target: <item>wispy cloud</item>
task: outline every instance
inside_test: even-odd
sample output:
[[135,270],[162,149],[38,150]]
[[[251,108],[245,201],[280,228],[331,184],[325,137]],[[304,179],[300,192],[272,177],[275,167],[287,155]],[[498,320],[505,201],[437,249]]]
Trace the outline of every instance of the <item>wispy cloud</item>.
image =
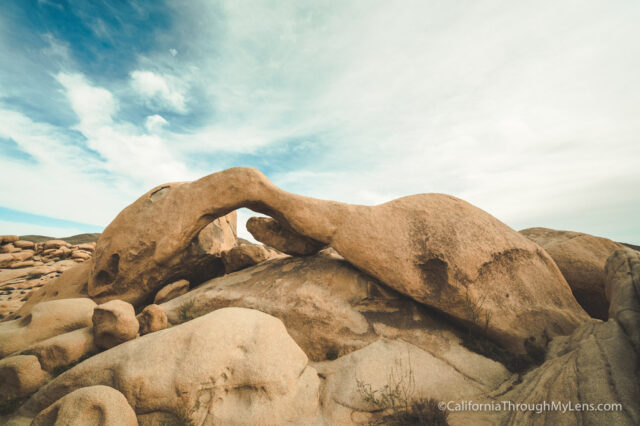
[[[0,43],[16,60],[0,69],[0,100],[3,111],[0,134],[36,161],[20,163],[0,156],[0,163],[15,175],[29,176],[2,193],[7,205],[36,213],[43,207],[21,194],[35,196],[37,190],[24,190],[63,164],[65,183],[57,178],[46,188],[61,200],[57,215],[105,225],[116,211],[152,185],[165,181],[189,179],[234,165],[256,165],[286,189],[319,197],[373,205],[412,192],[445,192],[467,199],[517,228],[537,225],[578,230],[639,243],[640,228],[633,218],[640,215],[639,125],[636,115],[640,101],[640,46],[637,42],[640,5],[631,1],[577,3],[570,1],[545,5],[538,2],[477,1],[460,3],[408,1],[397,4],[382,1],[316,2],[205,2],[132,3],[121,9],[78,5],[67,13],[69,20],[66,33],[52,23],[63,15],[45,4],[32,13],[52,24],[35,30],[20,16],[21,6],[9,6],[14,33],[35,34],[23,38],[37,49],[16,49],[16,37],[0,30]],[[110,195],[97,203],[104,213],[98,214],[83,206],[96,190]],[[22,70],[24,82],[14,76]]]
[[144,100],[148,102],[152,108],[166,109],[181,113],[185,113],[187,111],[185,102],[184,89],[179,88],[180,84],[180,80],[171,76],[164,76],[148,71],[144,71],[136,70],[131,73],[131,84],[134,91]]

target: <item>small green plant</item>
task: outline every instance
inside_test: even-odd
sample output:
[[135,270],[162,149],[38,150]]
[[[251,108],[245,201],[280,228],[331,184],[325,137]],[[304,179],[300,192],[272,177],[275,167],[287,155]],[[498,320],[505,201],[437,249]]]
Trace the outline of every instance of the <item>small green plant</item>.
[[178,322],[183,323],[189,321],[198,317],[202,315],[202,312],[197,308],[195,298],[192,298],[183,304],[178,308]]
[[379,425],[426,425],[447,426],[448,411],[438,408],[438,401],[432,398],[426,398],[415,395],[416,391],[415,380],[409,356],[409,366],[405,370],[401,360],[397,360],[395,366],[390,370],[388,381],[382,388],[374,389],[371,385],[356,378],[357,389],[364,401],[374,406],[376,410],[384,413],[383,417],[370,424]]

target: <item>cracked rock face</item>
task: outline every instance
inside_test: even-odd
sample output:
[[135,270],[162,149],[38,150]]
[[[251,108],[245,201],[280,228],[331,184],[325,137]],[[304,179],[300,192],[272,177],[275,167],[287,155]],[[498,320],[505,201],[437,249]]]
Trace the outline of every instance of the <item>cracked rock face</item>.
[[189,183],[164,185],[149,192],[121,212],[100,237],[88,286],[89,296],[110,295],[134,303],[165,282],[169,274],[183,264],[198,233],[212,221],[244,206],[271,216],[287,229],[319,243],[329,245],[356,267],[415,300],[445,313],[459,322],[477,329],[517,354],[532,348],[542,348],[552,336],[569,333],[589,318],[575,300],[567,283],[549,255],[537,245],[485,212],[457,198],[441,194],[424,194],[407,197],[376,206],[362,206],[319,200],[288,193],[276,187],[258,170],[247,168],[232,168]]

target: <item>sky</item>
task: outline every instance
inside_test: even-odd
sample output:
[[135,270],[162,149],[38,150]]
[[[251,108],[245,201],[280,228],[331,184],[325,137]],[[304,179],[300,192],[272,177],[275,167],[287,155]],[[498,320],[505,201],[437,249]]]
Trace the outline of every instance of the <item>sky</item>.
[[[583,232],[640,245],[640,2],[632,0],[489,1],[485,0],[317,1],[164,1],[4,0],[0,23],[0,234],[39,234],[62,237],[83,232],[100,232],[120,211],[152,187],[167,182],[191,180],[234,166],[255,166],[285,190],[318,198],[373,205],[411,194],[435,192],[452,194],[480,207],[517,230],[537,226]],[[248,236],[243,224],[252,212],[241,209],[239,235]]]

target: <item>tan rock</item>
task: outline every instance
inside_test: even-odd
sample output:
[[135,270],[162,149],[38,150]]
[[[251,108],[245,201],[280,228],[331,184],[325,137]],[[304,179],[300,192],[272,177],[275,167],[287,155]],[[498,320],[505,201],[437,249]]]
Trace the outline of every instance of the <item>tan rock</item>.
[[520,231],[521,233],[540,245],[550,254],[569,284],[575,297],[582,307],[593,317],[606,320],[609,305],[605,295],[604,285],[605,281],[605,274],[604,269],[606,260],[618,249],[624,247],[622,244],[603,238],[581,233],[543,228],[531,228]]
[[92,426],[137,426],[138,424],[135,413],[123,395],[112,387],[99,385],[80,388],[66,395],[38,414],[30,425],[34,426],[65,425]]
[[616,251],[607,261],[605,266],[606,280],[605,288],[607,299],[610,300],[609,317],[615,319],[621,326],[638,354],[640,354],[640,252],[625,247]]
[[8,399],[23,397],[34,392],[46,382],[46,374],[41,368],[37,358],[31,355],[16,355],[0,360],[0,401],[4,401]]
[[467,368],[474,366],[472,375],[458,369],[453,365],[407,342],[381,339],[364,348],[336,360],[313,364],[320,375],[325,378],[322,398],[326,424],[367,424],[353,421],[358,418],[371,421],[375,420],[380,408],[365,398],[367,392],[374,393],[378,397],[385,392],[385,387],[403,392],[403,397],[410,404],[422,399],[434,398],[439,401],[472,399],[477,395],[493,390],[511,376],[502,365],[462,349]]
[[79,258],[80,259],[86,260],[92,257],[91,256],[89,253],[81,250],[76,250],[72,252],[71,257],[75,259]]
[[[117,298],[138,305],[146,301],[162,287],[174,281],[177,277],[186,279],[190,282],[196,284],[216,276],[224,274],[224,266],[216,249],[217,245],[205,238],[200,241],[197,237],[204,227],[216,219],[209,216],[201,218],[201,223],[189,237],[189,241],[170,262],[162,262],[161,266],[148,262],[156,251],[173,250],[175,242],[164,239],[161,232],[152,232],[146,235],[152,239],[141,240],[134,243],[130,241],[122,241],[122,235],[136,231],[140,222],[129,223],[126,217],[131,215],[126,212],[117,217],[124,219],[118,221],[109,233],[102,233],[96,247],[96,254],[110,252],[108,260],[92,271],[89,287],[89,293],[94,300],[104,301]],[[156,188],[143,197],[152,205],[159,203],[169,209],[159,215],[155,208],[138,203],[137,208],[145,216],[145,211],[151,214],[145,218],[146,227],[165,226],[173,227],[182,222],[180,216],[188,214],[176,205],[170,208],[163,201],[166,195],[185,183],[173,183]],[[219,221],[220,226],[216,235],[222,239],[219,243],[225,249],[227,242],[235,238],[235,230],[230,228],[231,224],[235,224],[235,219],[226,218],[223,223]],[[122,265],[129,265],[132,259],[137,266],[130,270]],[[141,271],[145,276],[139,280],[129,280],[137,275]],[[171,215],[177,222],[170,221],[170,225],[166,220]],[[143,266],[136,260],[148,259]]]
[[14,260],[15,261],[19,262],[28,260],[33,258],[34,252],[33,250],[23,250],[19,252],[12,253]]
[[186,294],[161,305],[172,324],[178,324],[227,306],[244,307],[267,313],[282,320],[291,336],[312,361],[331,360],[362,348],[382,338],[409,342],[468,375],[474,377],[482,374],[483,363],[461,355],[471,353],[461,345],[466,334],[408,297],[401,295],[358,270],[343,260],[328,253],[322,253],[313,256],[270,260],[250,268],[208,281]]
[[22,240],[18,240],[13,243],[14,246],[21,249],[34,249],[36,244],[30,241]]
[[[625,248],[616,251],[606,263],[607,276],[606,281],[607,293],[611,298],[610,314],[607,322],[592,322],[579,327],[571,336],[559,336],[552,340],[544,363],[514,382],[507,383],[475,401],[479,403],[500,403],[504,401],[535,407],[541,407],[552,402],[572,403],[572,410],[523,410],[472,412],[454,412],[449,416],[450,425],[487,424],[537,425],[542,424],[565,425],[583,425],[600,424],[633,425],[640,424],[640,377],[638,370],[640,347],[640,261],[640,252]],[[588,404],[589,409],[576,409],[578,404]],[[599,404],[621,404],[617,408]]]
[[14,246],[14,244],[10,243],[8,243],[1,246],[0,247],[0,253],[12,253],[20,251],[21,249]]
[[77,247],[78,250],[81,250],[86,251],[92,253],[95,251],[96,243],[94,242],[90,242],[92,243],[87,243],[79,244]]
[[319,379],[314,369],[307,366],[307,357],[291,338],[279,320],[261,312],[238,308],[224,308],[180,325],[156,332],[118,346],[95,356],[72,368],[43,387],[21,407],[20,415],[32,416],[70,392],[87,386],[104,385],[113,387],[122,393],[136,413],[169,413],[185,421],[203,425],[226,424],[314,424],[318,411]]
[[92,297],[121,295],[123,299],[137,303],[143,301],[151,288],[159,288],[176,265],[182,265],[195,237],[212,220],[241,207],[248,207],[275,216],[282,225],[308,238],[330,245],[348,261],[358,268],[417,301],[437,309],[464,325],[474,326],[512,351],[519,353],[544,347],[549,337],[569,333],[590,318],[575,300],[568,285],[550,256],[537,245],[485,212],[457,198],[441,194],[424,194],[403,198],[373,207],[318,200],[285,192],[276,187],[258,171],[250,168],[232,168],[189,183],[165,185],[154,189],[123,210],[100,236],[88,290]]
[[0,235],[0,244],[3,244],[12,243],[19,240],[19,237],[15,235]]
[[15,260],[13,254],[9,253],[4,253],[0,254],[0,268],[6,268],[10,266]]
[[24,354],[35,355],[38,359],[42,369],[49,372],[53,372],[56,368],[70,365],[78,361],[84,357],[97,353],[98,349],[94,342],[93,331],[90,326],[62,334],[61,334],[37,343],[28,348],[22,352]]
[[32,260],[28,260],[24,261],[21,261],[15,262],[10,265],[11,268],[14,269],[29,267],[35,266],[35,262]]
[[112,300],[103,304],[96,306],[92,317],[94,341],[97,346],[101,348],[107,349],[125,342],[136,338],[139,330],[139,323],[135,316],[135,312],[133,306],[126,302],[118,300]]
[[47,301],[35,305],[29,314],[22,318],[11,321],[0,323],[0,357],[4,357],[12,353],[23,350],[37,342],[71,331],[91,325],[91,318],[95,304],[92,300],[84,298]]
[[137,317],[140,325],[140,336],[158,331],[167,328],[168,320],[166,315],[160,306],[152,304],[144,308],[140,315]]
[[242,245],[222,252],[221,255],[222,260],[225,266],[225,272],[229,273],[249,267],[271,258],[278,257],[282,257],[275,251],[271,251],[261,245]]
[[174,282],[162,288],[156,295],[154,301],[155,304],[159,304],[164,303],[168,301],[184,294],[188,292],[189,288],[189,281],[183,279]]
[[283,226],[278,222],[271,218],[257,217],[252,217],[246,222],[246,227],[255,239],[284,253],[299,256],[304,256],[311,255],[316,253],[327,245],[309,238],[305,237]]
[[237,235],[236,231],[237,227],[237,215],[235,211],[216,219],[203,228],[198,235],[198,245],[204,252],[215,255],[219,254],[223,251],[231,249],[236,246]]
[[45,286],[33,292],[30,297],[15,314],[10,317],[15,318],[17,315],[26,316],[36,304],[51,300],[69,299],[87,297],[87,283],[92,265],[91,261],[78,265],[71,261],[63,261],[56,264],[39,268],[42,274],[49,274],[52,270],[59,271],[63,271],[62,275],[52,280]]
[[53,249],[58,249],[62,247],[66,247],[70,245],[69,243],[63,240],[51,240],[44,242],[43,246],[46,253],[46,250]]

